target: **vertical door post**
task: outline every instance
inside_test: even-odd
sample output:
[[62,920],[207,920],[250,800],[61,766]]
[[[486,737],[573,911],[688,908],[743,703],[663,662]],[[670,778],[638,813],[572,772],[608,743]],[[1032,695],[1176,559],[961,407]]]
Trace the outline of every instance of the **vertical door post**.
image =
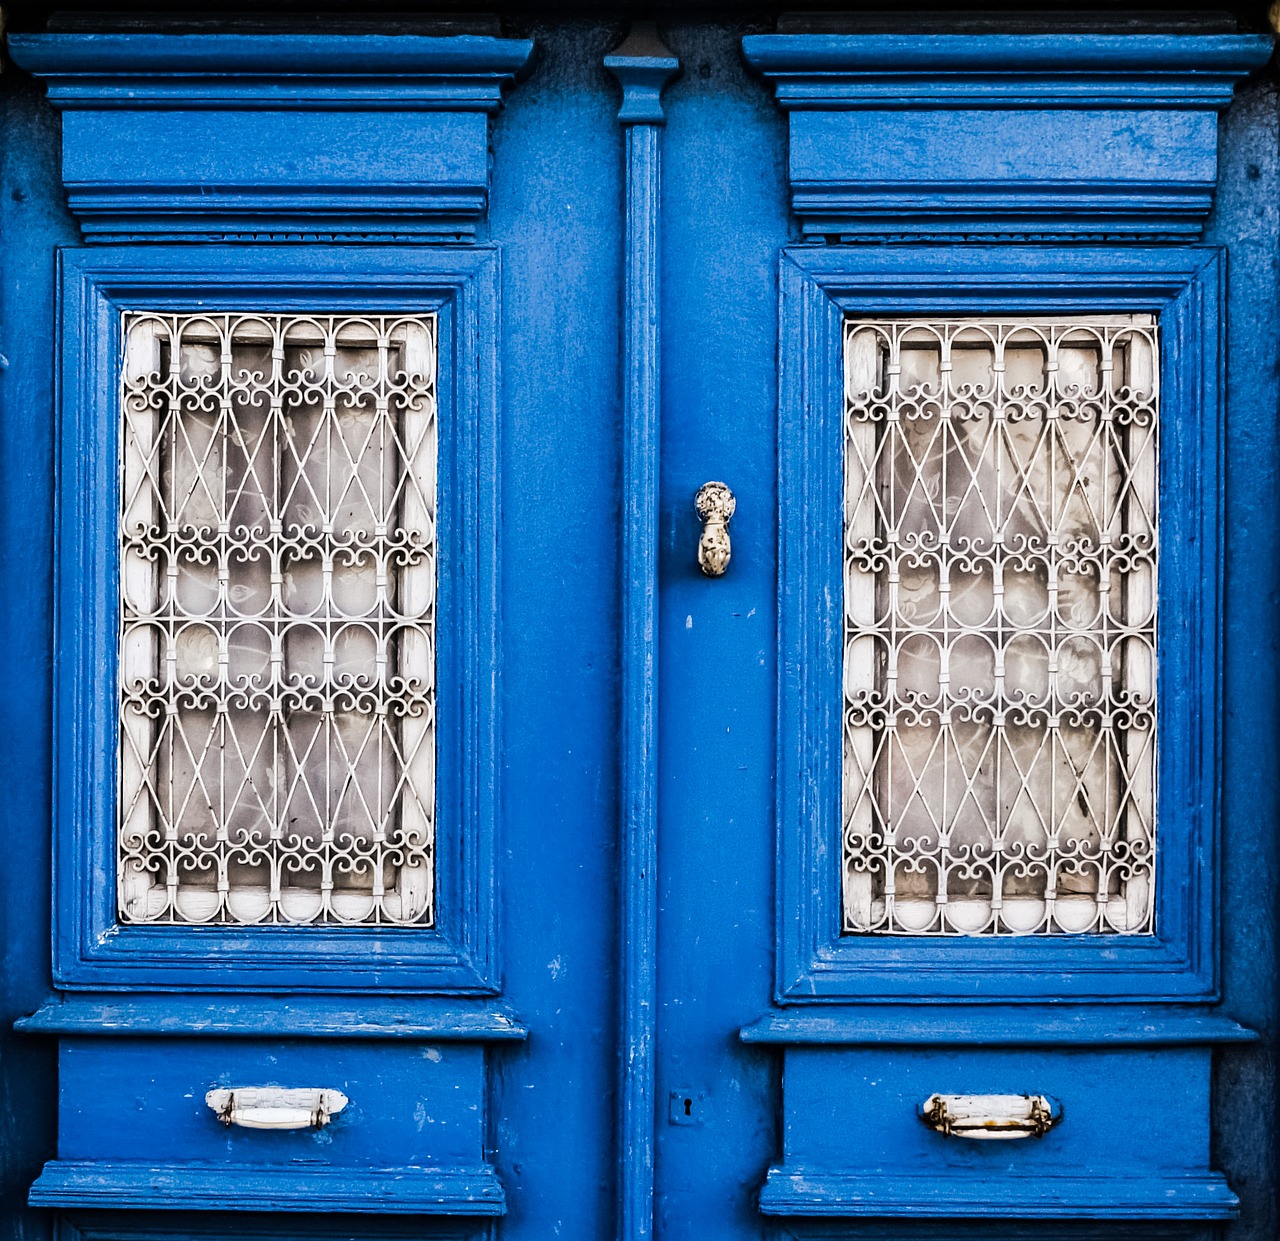
[[617,1235],[621,1241],[640,1241],[653,1235],[655,1127],[657,742],[656,737],[659,430],[659,249],[662,88],[679,69],[679,62],[659,40],[651,23],[636,23],[620,48],[603,61],[623,88],[619,120],[626,132],[624,270],[622,589],[621,660],[621,909],[619,978],[621,1027],[618,1099],[619,1202]]

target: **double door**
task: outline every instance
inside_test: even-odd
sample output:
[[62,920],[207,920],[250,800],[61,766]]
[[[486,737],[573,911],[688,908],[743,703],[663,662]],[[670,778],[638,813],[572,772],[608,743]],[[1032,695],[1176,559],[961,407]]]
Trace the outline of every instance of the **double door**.
[[[13,363],[47,417],[24,429],[50,468],[28,484],[31,512],[57,507],[58,549],[23,633],[56,666],[56,717],[39,741],[53,797],[53,986],[41,1004],[44,946],[20,938],[23,1028],[58,1042],[58,1133],[15,1139],[36,1179],[29,1225],[106,1237],[256,1235],[663,1238],[1209,1235],[1244,1211],[1233,1238],[1267,1235],[1270,1078],[1251,1038],[1271,1027],[1272,981],[1245,946],[1274,913],[1254,856],[1270,857],[1272,705],[1260,688],[1273,535],[1257,518],[1271,473],[1261,326],[1275,323],[1272,292],[1230,252],[1268,244],[1255,211],[1277,180],[1255,101],[1228,114],[1218,217],[1201,233],[1216,183],[1218,113],[1267,48],[1245,37],[1056,44],[1057,70],[1026,40],[767,35],[692,21],[653,33],[546,24],[533,40],[389,40],[378,80],[349,43],[248,36],[203,53],[153,36],[15,38],[14,56],[47,82],[64,127],[61,185],[52,143],[31,145],[50,211],[12,234],[49,261],[8,298],[58,338],[57,398],[33,346]],[[132,107],[141,173],[103,141]],[[5,558],[39,541],[16,513]],[[10,808],[43,840],[38,796]],[[1144,95],[1153,56],[1166,76],[1158,109]],[[28,1050],[37,1088],[52,1093],[53,1067]],[[290,144],[332,143],[318,171]],[[409,174],[370,148],[403,141]],[[263,89],[286,51],[301,75]]]

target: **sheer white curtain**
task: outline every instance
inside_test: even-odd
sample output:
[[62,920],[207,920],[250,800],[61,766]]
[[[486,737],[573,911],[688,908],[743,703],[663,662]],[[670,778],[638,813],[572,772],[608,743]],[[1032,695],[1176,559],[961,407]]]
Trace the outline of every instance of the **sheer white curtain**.
[[121,438],[121,541],[119,906],[125,922],[428,924],[432,918],[435,736],[434,702],[436,439],[434,321],[430,318],[126,315]]
[[926,933],[1141,932],[1152,930],[1154,843],[1158,345],[1153,319],[1127,316],[1057,321],[849,321],[846,325],[845,536],[844,919],[846,932]]

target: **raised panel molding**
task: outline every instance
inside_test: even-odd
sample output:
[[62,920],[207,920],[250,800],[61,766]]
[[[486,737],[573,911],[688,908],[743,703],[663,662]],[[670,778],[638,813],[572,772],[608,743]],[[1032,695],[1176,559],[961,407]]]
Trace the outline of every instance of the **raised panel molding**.
[[1195,239],[1211,207],[1217,174],[1217,114],[1229,104],[1235,84],[1271,56],[1271,36],[761,35],[744,38],[744,56],[775,88],[778,103],[789,115],[791,204],[805,234],[843,241],[1086,239]]
[[16,63],[47,82],[50,102],[63,113],[62,174],[70,205],[88,240],[463,240],[473,235],[486,212],[489,181],[488,116],[501,107],[502,93],[532,53],[532,42],[483,37],[44,34],[10,36],[8,49]]
[[[1218,831],[1219,597],[1222,312],[1225,268],[1223,255],[1210,247],[1096,247],[1066,246],[791,247],[780,263],[779,547],[778,830],[777,1000],[779,1004],[1028,1002],[1134,1004],[1214,1003],[1219,997],[1215,893]],[[1162,334],[1161,561],[1159,584],[1163,605],[1186,622],[1163,630],[1159,679],[1161,865],[1156,876],[1156,933],[1149,935],[953,937],[943,944],[924,937],[841,934],[839,860],[827,843],[840,838],[842,648],[830,635],[840,634],[843,458],[841,331],[846,316],[997,315],[1005,311],[1022,314],[1141,313],[1158,315]]]
[[[490,343],[498,338],[499,254],[491,246],[152,246],[80,246],[61,251],[60,342],[62,469],[59,479],[58,584],[77,601],[61,607],[59,636],[54,980],[59,987],[88,991],[285,993],[496,994],[501,988],[497,954],[496,835],[501,794],[497,756],[501,722],[495,669],[500,667],[498,358]],[[443,725],[437,743],[436,923],[391,935],[377,926],[205,927],[123,924],[118,921],[115,876],[116,601],[118,594],[115,511],[121,313],[139,305],[161,313],[259,312],[434,313],[439,324],[440,544],[438,674]]]
[[[503,1214],[505,1198],[497,1173],[486,1157],[488,1055],[478,1031],[459,1041],[449,1029],[445,1038],[369,1039],[366,1035],[300,1040],[293,1034],[184,1035],[171,1028],[158,1040],[152,1030],[103,1038],[101,1029],[62,1034],[58,1047],[59,1125],[57,1158],[47,1162],[28,1194],[31,1205],[63,1209],[310,1212],[488,1216]],[[264,1086],[336,1090],[348,1101],[331,1119],[284,1131],[233,1123],[213,1108],[209,1094]]]
[[[906,1058],[894,1047],[826,1045],[788,1046],[783,1063],[782,1160],[769,1168],[758,1204],[763,1215],[888,1219],[990,1219],[1188,1221],[1234,1218],[1240,1205],[1223,1176],[1210,1168],[1209,1101],[1211,1049],[1206,1044],[1166,1047],[1159,1056],[1136,1047],[918,1047]],[[971,1141],[944,1136],[923,1122],[923,1104],[934,1092],[954,1089],[964,1094],[1043,1094],[1058,1101],[1060,1119],[1042,1137],[1013,1141]]]

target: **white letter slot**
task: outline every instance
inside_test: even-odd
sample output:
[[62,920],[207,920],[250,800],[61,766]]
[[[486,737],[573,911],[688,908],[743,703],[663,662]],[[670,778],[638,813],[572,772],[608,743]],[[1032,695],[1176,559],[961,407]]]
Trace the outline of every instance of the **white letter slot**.
[[216,1088],[207,1092],[205,1102],[225,1125],[257,1129],[290,1130],[322,1127],[348,1104],[348,1098],[339,1090],[323,1088],[289,1088],[265,1086],[258,1087]]
[[1045,1096],[933,1094],[921,1106],[921,1116],[928,1125],[944,1136],[986,1140],[1003,1140],[1042,1136],[1062,1118],[1061,1104]]

